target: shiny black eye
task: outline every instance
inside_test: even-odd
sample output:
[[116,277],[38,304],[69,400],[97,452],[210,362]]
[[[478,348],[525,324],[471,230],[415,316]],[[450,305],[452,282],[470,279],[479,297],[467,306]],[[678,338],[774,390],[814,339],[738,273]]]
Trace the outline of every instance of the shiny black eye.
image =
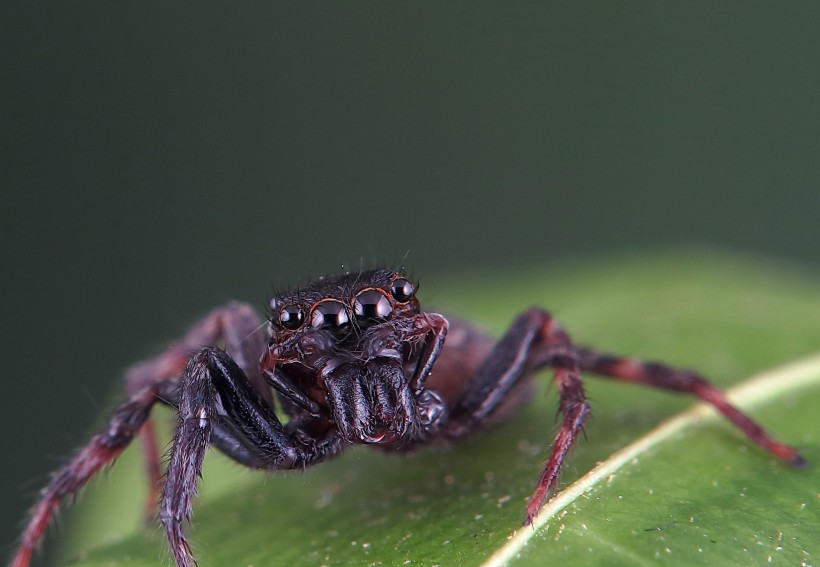
[[392,311],[392,306],[389,299],[383,292],[373,289],[368,289],[359,293],[354,300],[354,312],[357,319],[360,323],[364,323],[376,320],[382,320],[387,318]]
[[406,278],[398,278],[391,284],[391,294],[399,303],[406,303],[411,299],[415,291],[413,286]]
[[286,305],[279,310],[279,323],[285,328],[293,330],[298,329],[303,323],[305,319],[305,311],[300,307],[296,305]]
[[314,328],[329,327],[336,329],[341,329],[350,323],[350,319],[346,308],[341,302],[333,300],[323,301],[317,304],[312,311],[311,316],[311,324]]

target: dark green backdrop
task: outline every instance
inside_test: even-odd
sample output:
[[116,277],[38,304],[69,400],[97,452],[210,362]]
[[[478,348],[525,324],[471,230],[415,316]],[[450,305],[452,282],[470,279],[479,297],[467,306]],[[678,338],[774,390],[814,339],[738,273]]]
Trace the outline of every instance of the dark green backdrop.
[[155,351],[211,306],[233,297],[262,303],[275,286],[368,260],[404,261],[422,279],[457,270],[507,270],[521,264],[553,264],[562,258],[605,255],[614,250],[690,243],[716,245],[820,266],[817,219],[820,173],[820,3],[652,2],[263,3],[42,3],[27,1],[0,6],[2,122],[2,189],[3,475],[0,543],[10,544],[21,515],[51,470],[80,442],[107,405],[124,366]]

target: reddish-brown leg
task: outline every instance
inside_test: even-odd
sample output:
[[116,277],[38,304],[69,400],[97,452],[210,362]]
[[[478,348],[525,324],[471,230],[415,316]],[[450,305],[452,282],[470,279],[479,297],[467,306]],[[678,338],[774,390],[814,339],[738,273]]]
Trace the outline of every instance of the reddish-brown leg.
[[149,418],[143,425],[139,432],[139,438],[141,442],[142,451],[148,478],[149,487],[149,491],[144,508],[144,517],[147,525],[152,520],[156,512],[157,503],[161,492],[162,480],[162,474],[159,461],[159,451],[157,446],[155,430],[153,423]]
[[677,392],[689,393],[712,405],[732,422],[751,440],[780,459],[798,467],[806,466],[806,462],[796,449],[774,439],[756,422],[731,404],[726,398],[724,393],[701,376],[689,370],[673,368],[663,364],[601,353],[591,349],[580,349],[580,360],[582,369],[602,376],[624,381],[642,384]]
[[245,372],[256,390],[265,397],[266,401],[271,401],[270,390],[261,375],[259,368],[259,361],[265,350],[265,334],[261,332],[261,320],[251,305],[233,302],[224,306],[214,309],[206,317],[194,324],[181,339],[171,344],[163,354],[135,365],[126,371],[126,388],[128,393],[133,393],[156,381],[173,378],[178,380],[192,355],[207,346],[222,346]]
[[156,444],[148,418],[153,405],[158,402],[177,405],[177,382],[192,354],[206,345],[222,343],[246,373],[250,381],[264,398],[270,400],[270,391],[265,385],[257,366],[266,345],[263,333],[257,333],[261,321],[251,306],[234,303],[215,310],[191,329],[182,340],[174,344],[162,355],[132,367],[126,374],[128,398],[112,414],[104,431],[96,435],[61,468],[53,474],[50,483],[41,491],[39,499],[31,511],[30,518],[11,563],[11,567],[27,567],[33,551],[41,539],[52,516],[64,498],[75,494],[100,470],[114,461],[139,432],[142,436],[150,485],[150,501],[146,504],[147,513],[153,515],[156,510],[156,496],[161,475]]
[[161,391],[170,384],[158,383],[145,388],[132,396],[115,410],[105,430],[98,434],[65,465],[54,473],[48,485],[41,491],[39,500],[32,510],[29,522],[23,534],[17,551],[11,563],[11,567],[27,567],[33,551],[42,537],[49,521],[63,499],[78,492],[94,474],[113,461],[127,446],[146,421],[152,407]]
[[546,366],[552,367],[560,399],[559,411],[563,416],[562,424],[553,444],[552,450],[536,488],[527,506],[525,524],[529,524],[539,509],[556,486],[559,473],[567,454],[578,438],[589,412],[580,375],[577,352],[570,339],[549,313],[539,309],[530,309],[517,318],[495,346],[483,365],[467,385],[462,399],[452,410],[448,434],[453,437],[461,436],[492,417],[515,387],[539,368]]
[[526,508],[526,514],[525,525],[530,524],[540,508],[557,486],[558,476],[563,463],[569,451],[576,441],[590,410],[585,396],[577,362],[574,357],[564,356],[559,356],[552,360],[552,365],[559,394],[560,402],[560,413],[564,416],[561,427],[553,443],[552,451],[534,492]]

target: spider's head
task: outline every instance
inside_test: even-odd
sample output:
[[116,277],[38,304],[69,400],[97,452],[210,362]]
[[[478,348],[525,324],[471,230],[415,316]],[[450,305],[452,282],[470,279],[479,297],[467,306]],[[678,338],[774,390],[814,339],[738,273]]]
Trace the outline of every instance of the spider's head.
[[356,351],[362,337],[371,329],[382,324],[419,313],[420,307],[415,294],[417,286],[401,273],[391,270],[378,269],[322,278],[303,288],[278,295],[270,301],[271,346],[279,349],[284,358],[298,357],[302,363],[315,367],[316,357],[322,358],[340,350]]

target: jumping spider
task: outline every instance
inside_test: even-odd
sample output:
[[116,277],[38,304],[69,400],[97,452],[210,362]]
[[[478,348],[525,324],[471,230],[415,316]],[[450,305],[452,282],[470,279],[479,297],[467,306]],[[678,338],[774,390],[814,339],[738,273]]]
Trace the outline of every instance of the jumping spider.
[[[576,346],[549,313],[535,307],[520,314],[497,343],[469,325],[421,310],[413,283],[401,273],[380,269],[321,279],[304,288],[278,295],[271,301],[267,343],[258,331],[261,322],[252,307],[236,302],[214,310],[160,356],[133,367],[127,373],[127,398],[112,413],[104,430],[93,437],[72,459],[54,474],[34,507],[11,566],[26,567],[51,517],[63,499],[78,492],[88,480],[117,457],[138,434],[152,457],[147,464],[154,487],[162,487],[158,515],[178,567],[192,567],[195,562],[182,527],[191,516],[192,500],[206,450],[210,444],[244,466],[266,470],[301,469],[338,454],[355,444],[367,444],[388,450],[407,449],[436,440],[455,440],[514,411],[526,398],[532,376],[543,367],[551,367],[560,399],[561,426],[525,514],[528,525],[556,486],[558,474],[589,413],[580,372],[691,394],[713,405],[753,441],[777,457],[798,467],[806,463],[796,450],[771,438],[759,425],[728,402],[721,391],[693,372],[611,355]],[[156,402],[175,407],[179,419],[163,484],[149,415]],[[274,396],[288,419],[284,425],[274,412]]]

